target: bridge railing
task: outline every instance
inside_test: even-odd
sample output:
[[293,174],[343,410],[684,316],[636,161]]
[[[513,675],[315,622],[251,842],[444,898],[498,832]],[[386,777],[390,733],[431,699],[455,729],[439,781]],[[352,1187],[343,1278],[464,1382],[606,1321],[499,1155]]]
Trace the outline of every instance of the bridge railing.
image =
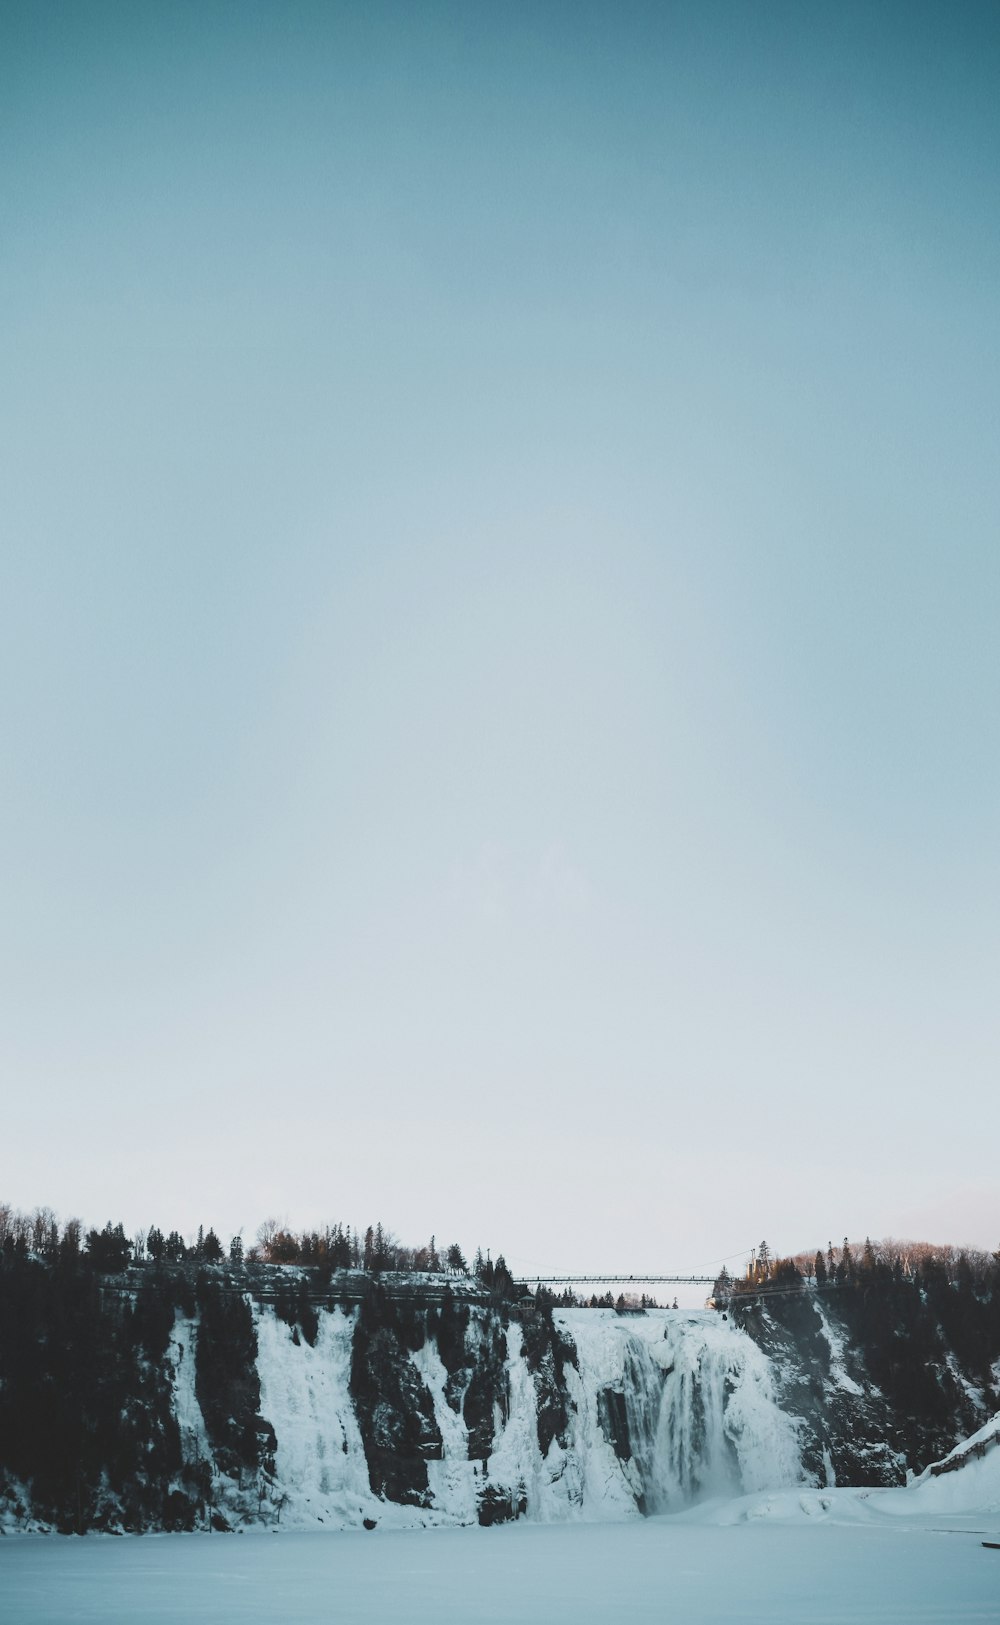
[[654,1284],[714,1285],[718,1276],[630,1272],[622,1274],[580,1274],[556,1272],[542,1275],[517,1275],[513,1278],[520,1285],[599,1285],[644,1286]]

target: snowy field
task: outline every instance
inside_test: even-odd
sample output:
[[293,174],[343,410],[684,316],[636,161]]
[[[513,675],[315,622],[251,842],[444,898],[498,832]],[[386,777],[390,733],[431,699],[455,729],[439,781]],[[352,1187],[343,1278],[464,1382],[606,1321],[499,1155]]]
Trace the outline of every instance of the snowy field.
[[782,1487],[701,1502],[676,1515],[609,1523],[526,1521],[486,1530],[468,1527],[360,1531],[73,1537],[13,1534],[0,1537],[0,1622],[4,1625],[310,1625],[584,1625],[640,1625],[645,1621],[740,1625],[1000,1625],[1000,1550],[985,1548],[983,1540],[1000,1542],[1000,1415],[945,1458],[950,1468],[897,1489]]
[[998,1538],[997,1524],[953,1514],[947,1522],[870,1511],[857,1492],[809,1493],[803,1502],[788,1491],[699,1509],[697,1514],[612,1525],[517,1525],[493,1529],[72,1538],[17,1536],[0,1541],[0,1617],[6,1625],[235,1625],[240,1622],[298,1625],[340,1621],[345,1625],[511,1625],[606,1625],[672,1621],[687,1625],[726,1621],[760,1625],[959,1625],[1000,1620],[1000,1552],[982,1548],[982,1538]]

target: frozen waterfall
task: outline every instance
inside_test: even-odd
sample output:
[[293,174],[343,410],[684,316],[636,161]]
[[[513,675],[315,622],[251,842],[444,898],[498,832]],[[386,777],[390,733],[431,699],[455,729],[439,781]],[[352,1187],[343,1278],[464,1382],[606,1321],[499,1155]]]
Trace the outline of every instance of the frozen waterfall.
[[[701,1498],[794,1485],[803,1480],[796,1421],[780,1408],[774,1371],[764,1352],[716,1313],[652,1310],[634,1316],[603,1309],[555,1311],[555,1326],[575,1347],[577,1364],[563,1367],[567,1425],[543,1455],[538,1442],[538,1391],[522,1345],[521,1324],[512,1318],[506,1332],[506,1360],[494,1410],[494,1438],[488,1460],[469,1460],[463,1414],[447,1399],[444,1369],[433,1342],[407,1358],[427,1388],[442,1441],[441,1460],[429,1462],[426,1505],[399,1505],[372,1493],[349,1390],[352,1313],[322,1311],[316,1347],[311,1348],[264,1307],[257,1316],[262,1410],[277,1436],[275,1477],[264,1498],[279,1507],[282,1526],[355,1527],[367,1518],[394,1527],[475,1522],[477,1503],[486,1485],[539,1521],[619,1519],[676,1509]],[[480,1336],[474,1319],[466,1334],[473,1360]]]

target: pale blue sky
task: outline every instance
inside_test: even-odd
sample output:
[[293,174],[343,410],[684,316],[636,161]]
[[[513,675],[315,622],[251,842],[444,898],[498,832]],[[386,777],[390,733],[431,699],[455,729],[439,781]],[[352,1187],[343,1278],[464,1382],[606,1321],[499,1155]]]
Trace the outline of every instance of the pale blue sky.
[[995,6],[8,4],[0,15],[0,413],[3,439],[0,709],[2,1195],[97,1221],[252,1229],[264,1214],[386,1222],[412,1241],[431,1229],[544,1265],[699,1264],[767,1237],[779,1249],[890,1231],[996,1245],[1000,938],[1000,564],[997,456],[1000,361],[1000,14]]

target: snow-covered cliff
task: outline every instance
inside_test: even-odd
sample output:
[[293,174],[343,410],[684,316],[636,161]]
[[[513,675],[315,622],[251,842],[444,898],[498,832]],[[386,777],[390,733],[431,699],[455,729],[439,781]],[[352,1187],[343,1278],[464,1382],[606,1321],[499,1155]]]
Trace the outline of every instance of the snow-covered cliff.
[[204,1273],[160,1282],[156,1291],[127,1285],[99,1302],[81,1295],[73,1335],[85,1341],[60,1347],[46,1332],[34,1355],[0,1379],[11,1416],[37,1418],[0,1446],[0,1527],[219,1529],[255,1526],[334,1529],[504,1522],[522,1516],[538,1521],[615,1520],[680,1509],[713,1497],[849,1484],[898,1484],[984,1421],[992,1393],[951,1379],[948,1351],[932,1392],[942,1401],[932,1416],[904,1416],[871,1374],[877,1367],[835,1305],[809,1293],[725,1315],[713,1311],[561,1309],[457,1295],[417,1282],[391,1292],[372,1280],[354,1300],[316,1302],[304,1276],[289,1272],[279,1290]]
[[[292,1526],[348,1527],[372,1520],[392,1526],[490,1521],[523,1513],[536,1520],[609,1519],[677,1508],[700,1496],[796,1483],[802,1477],[797,1424],[779,1405],[771,1364],[754,1343],[716,1315],[653,1311],[632,1318],[607,1310],[556,1311],[552,1321],[563,1348],[563,1425],[546,1438],[545,1409],[553,1372],[532,1358],[522,1319],[511,1318],[503,1329],[502,1363],[494,1375],[488,1448],[465,1410],[483,1346],[495,1329],[491,1309],[473,1310],[464,1334],[468,1363],[449,1372],[435,1339],[399,1353],[426,1408],[425,1439],[416,1442],[427,1485],[394,1502],[376,1494],[351,1384],[357,1313],[322,1312],[314,1347],[265,1309],[257,1317],[262,1410],[277,1438],[274,1473],[260,1502],[259,1514]],[[236,1517],[252,1513],[238,1487],[217,1477],[214,1488],[219,1501]],[[381,1418],[380,1449],[391,1453],[398,1432],[388,1405]]]

